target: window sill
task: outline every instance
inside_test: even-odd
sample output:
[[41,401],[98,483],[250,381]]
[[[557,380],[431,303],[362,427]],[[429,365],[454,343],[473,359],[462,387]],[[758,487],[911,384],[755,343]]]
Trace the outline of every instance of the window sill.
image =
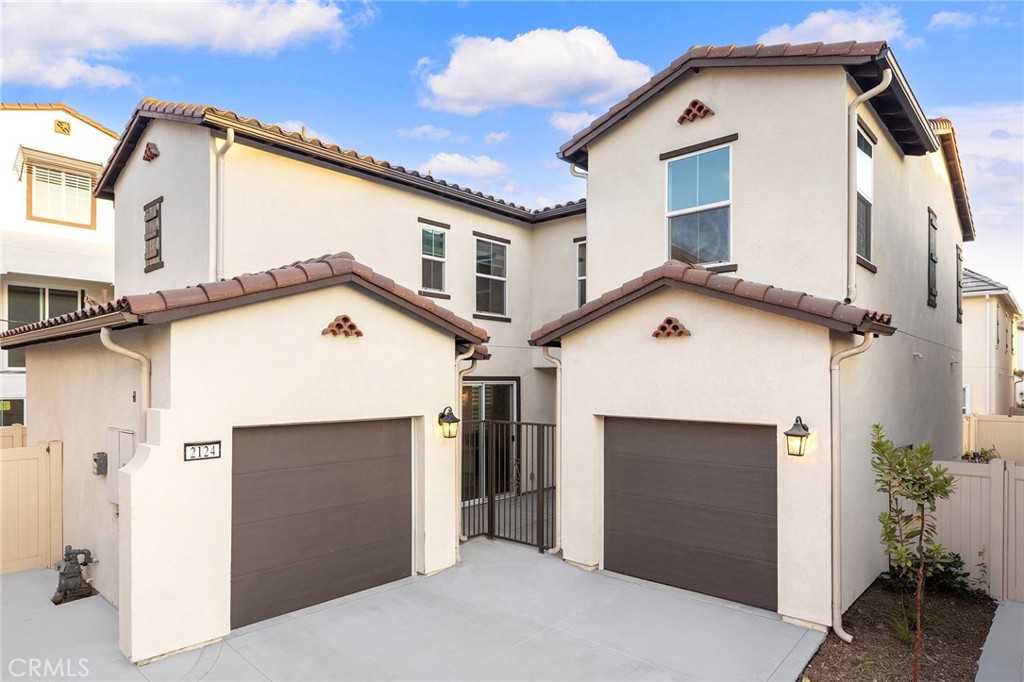
[[430,290],[422,290],[418,290],[418,295],[431,298],[443,299],[447,300],[451,299],[451,295],[443,292]]
[[738,264],[734,263],[716,263],[701,266],[707,270],[718,274],[725,273],[738,272]]
[[874,274],[877,273],[878,268],[873,263],[859,255],[857,257],[857,264],[862,267]]
[[484,313],[474,313],[472,317],[475,319],[487,320],[501,322],[510,322],[512,321],[510,317],[499,315]]
[[160,269],[164,267],[164,263],[162,261],[160,262],[145,266],[144,272],[147,273]]

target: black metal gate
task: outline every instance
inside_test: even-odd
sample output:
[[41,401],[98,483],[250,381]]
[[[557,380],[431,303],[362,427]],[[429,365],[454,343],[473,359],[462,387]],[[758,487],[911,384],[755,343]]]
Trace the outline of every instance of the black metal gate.
[[463,457],[462,522],[463,534],[468,538],[482,535],[537,546],[540,552],[553,546],[555,531],[555,468],[554,464],[556,427],[551,424],[486,420],[463,422]]

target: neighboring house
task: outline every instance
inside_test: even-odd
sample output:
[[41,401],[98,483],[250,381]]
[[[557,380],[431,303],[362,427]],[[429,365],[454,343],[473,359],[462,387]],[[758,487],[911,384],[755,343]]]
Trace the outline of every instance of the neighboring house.
[[[102,302],[112,297],[114,242],[113,207],[109,201],[95,199],[91,194],[105,162],[118,139],[117,134],[64,104],[34,104],[0,103],[0,157],[7,166],[0,192],[0,331],[80,309],[87,296]],[[26,394],[24,351],[15,350],[0,352],[0,426],[24,422]]]
[[[122,650],[136,662],[224,635],[233,627],[408,574],[441,570],[457,561],[462,475],[470,465],[438,431],[436,413],[461,398],[463,419],[558,421],[561,453],[555,500],[563,558],[765,608],[794,621],[840,628],[841,613],[885,567],[876,520],[886,501],[874,491],[868,436],[877,421],[899,445],[931,441],[941,459],[960,455],[960,244],[975,232],[951,123],[926,119],[885,43],[851,43],[693,49],[563,146],[559,156],[588,173],[587,202],[534,212],[223,110],[142,100],[98,184],[97,196],[117,199],[117,284],[123,300],[4,334],[3,347],[27,347],[30,395],[50,409],[30,407],[30,439],[64,439],[66,452],[107,451],[111,472],[103,482],[83,453],[64,467],[67,541],[103,549],[93,584],[120,607]],[[136,364],[113,353],[116,343],[144,353],[152,363],[152,404]],[[810,429],[798,456],[789,456],[787,433],[798,416]],[[220,458],[190,462],[189,449],[213,443]],[[82,411],[74,401],[85,385],[97,385],[95,399]],[[339,584],[292,595],[293,589],[326,576]],[[847,115],[848,104],[884,80],[885,86]]]
[[1021,389],[1014,372],[1019,367],[1015,366],[1017,331],[1022,315],[1021,308],[1007,286],[966,268],[963,283],[963,353],[964,357],[962,410],[964,414],[1008,415],[1018,400],[1015,392]]

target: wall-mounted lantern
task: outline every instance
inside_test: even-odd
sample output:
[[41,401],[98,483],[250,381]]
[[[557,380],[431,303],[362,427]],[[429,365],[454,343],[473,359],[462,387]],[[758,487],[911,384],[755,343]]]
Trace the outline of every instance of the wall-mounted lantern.
[[450,406],[444,409],[439,415],[438,422],[441,427],[443,437],[449,439],[458,437],[458,425],[460,421],[454,414]]
[[803,456],[805,453],[806,443],[810,432],[808,427],[803,423],[802,419],[798,415],[792,427],[783,434],[787,437],[788,454],[792,456]]

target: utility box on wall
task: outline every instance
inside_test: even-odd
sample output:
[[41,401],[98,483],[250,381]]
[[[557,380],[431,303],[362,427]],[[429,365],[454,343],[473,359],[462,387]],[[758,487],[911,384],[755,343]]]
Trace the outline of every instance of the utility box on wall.
[[107,463],[107,494],[109,502],[119,504],[118,479],[118,470],[129,462],[134,454],[135,444],[135,432],[128,430],[111,427],[107,429],[106,441]]

